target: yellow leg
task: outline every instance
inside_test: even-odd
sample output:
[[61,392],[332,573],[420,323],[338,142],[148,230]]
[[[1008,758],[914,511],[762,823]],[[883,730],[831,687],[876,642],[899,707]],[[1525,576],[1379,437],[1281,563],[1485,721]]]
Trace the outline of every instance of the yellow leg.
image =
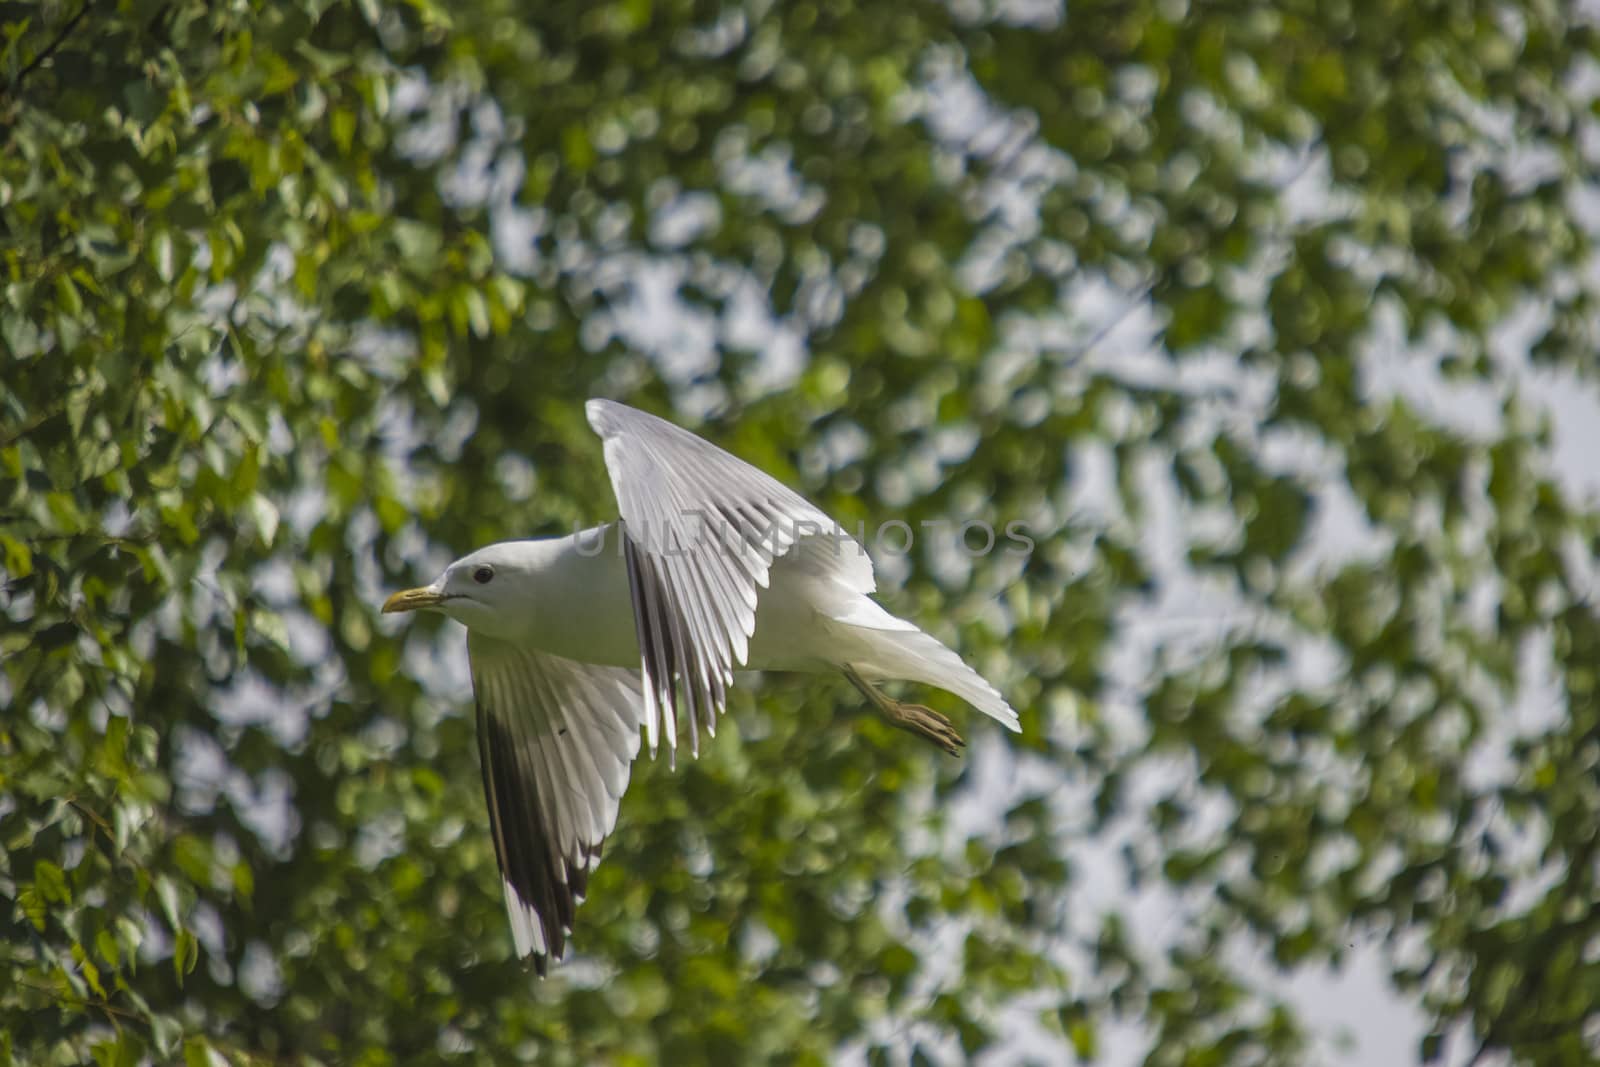
[[925,706],[894,700],[863,678],[849,665],[843,668],[844,675],[887,721],[896,727],[926,739],[953,756],[959,756],[966,744],[945,716]]

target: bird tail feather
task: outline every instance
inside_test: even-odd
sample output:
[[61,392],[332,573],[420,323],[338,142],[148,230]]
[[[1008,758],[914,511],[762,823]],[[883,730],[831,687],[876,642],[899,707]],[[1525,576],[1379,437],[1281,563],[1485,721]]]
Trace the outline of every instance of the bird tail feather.
[[920,629],[894,630],[855,627],[855,636],[872,651],[851,665],[865,676],[918,682],[948,691],[1000,722],[1010,730],[1021,732],[1017,713],[991,684],[962,660],[959,655]]

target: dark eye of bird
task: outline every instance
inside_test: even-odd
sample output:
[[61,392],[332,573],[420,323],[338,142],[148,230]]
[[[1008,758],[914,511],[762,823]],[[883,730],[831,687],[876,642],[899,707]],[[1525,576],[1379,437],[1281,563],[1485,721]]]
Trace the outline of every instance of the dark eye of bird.
[[492,567],[485,565],[477,567],[473,573],[474,580],[479,584],[486,584],[491,581],[494,575],[494,571]]

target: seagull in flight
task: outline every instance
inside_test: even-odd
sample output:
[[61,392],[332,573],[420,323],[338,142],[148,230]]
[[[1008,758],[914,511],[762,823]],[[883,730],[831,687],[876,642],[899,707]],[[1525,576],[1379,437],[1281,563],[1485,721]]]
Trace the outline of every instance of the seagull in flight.
[[382,613],[437,610],[466,626],[485,796],[516,952],[545,975],[550,957],[562,958],[589,876],[613,827],[643,731],[654,757],[662,738],[675,757],[680,721],[687,719],[690,750],[697,756],[701,726],[711,737],[738,669],[841,673],[886,720],[957,756],[964,743],[947,718],[930,708],[889,698],[876,683],[901,679],[947,690],[1016,732],[1019,717],[995,688],[939,641],[875,603],[872,561],[836,522],[772,477],[669,421],[612,401],[594,398],[587,403],[587,420],[601,439],[620,519],[564,537],[494,543],[454,562],[430,585],[394,593]]

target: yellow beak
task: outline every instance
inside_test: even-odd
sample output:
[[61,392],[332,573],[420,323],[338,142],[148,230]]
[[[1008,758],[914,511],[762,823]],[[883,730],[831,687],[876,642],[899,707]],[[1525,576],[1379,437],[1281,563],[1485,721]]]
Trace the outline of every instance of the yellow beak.
[[413,611],[437,606],[447,598],[443,595],[428,588],[414,588],[395,593],[386,600],[381,610],[383,614]]

